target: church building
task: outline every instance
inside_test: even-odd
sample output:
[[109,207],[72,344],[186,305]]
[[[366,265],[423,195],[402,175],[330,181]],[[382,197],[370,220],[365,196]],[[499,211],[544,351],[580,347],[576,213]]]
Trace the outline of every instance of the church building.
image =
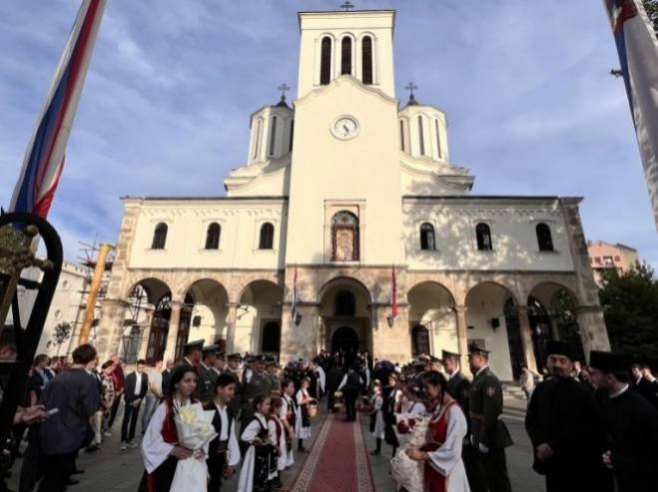
[[[139,354],[150,363],[179,355],[186,341],[199,339],[222,345],[226,351],[275,354],[283,361],[313,356],[321,350],[367,350],[376,358],[405,363],[422,352],[440,356],[442,348],[465,355],[468,341],[479,340],[491,351],[491,366],[502,380],[513,380],[524,364],[534,369],[543,359],[546,340],[559,337],[557,307],[566,297],[584,349],[610,349],[579,213],[581,198],[549,196],[483,196],[471,194],[474,178],[467,168],[453,164],[450,155],[448,118],[440,108],[414,97],[403,103],[395,92],[393,46],[396,11],[390,10],[299,12],[300,43],[297,99],[264,106],[249,116],[250,141],[245,164],[224,178],[225,196],[123,198],[124,212],[115,259],[95,341],[102,355],[122,350],[128,337],[139,340]],[[136,301],[146,308],[134,316]]]

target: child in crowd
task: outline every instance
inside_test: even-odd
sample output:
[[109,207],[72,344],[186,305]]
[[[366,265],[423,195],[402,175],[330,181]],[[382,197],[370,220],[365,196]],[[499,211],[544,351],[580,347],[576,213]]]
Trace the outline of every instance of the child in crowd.
[[382,409],[383,407],[382,386],[379,380],[375,380],[372,387],[373,393],[371,400],[372,409],[370,429],[376,440],[376,449],[371,454],[377,456],[381,454],[381,445],[385,435],[385,423]]
[[293,442],[295,435],[295,430],[299,419],[301,426],[301,414],[294,398],[295,390],[294,382],[290,378],[285,378],[282,382],[282,404],[279,415],[282,422],[286,430],[286,441],[287,447],[286,468],[291,467],[294,463],[293,446]]
[[298,441],[298,451],[305,452],[306,450],[303,445],[303,440],[311,437],[311,424],[309,410],[309,405],[312,400],[308,391],[310,384],[310,378],[304,377],[301,382],[301,386],[296,395],[296,402],[299,407],[301,416],[301,422],[298,422],[296,429],[296,434]]
[[270,440],[267,419],[270,409],[270,397],[263,394],[255,397],[253,402],[254,414],[251,420],[246,426],[241,436],[241,445],[246,448],[244,460],[239,479],[238,492],[269,492],[271,488],[271,481],[277,474],[277,464],[274,454],[274,447]]
[[281,473],[286,467],[288,450],[286,442],[286,429],[280,417],[281,409],[283,405],[283,399],[275,396],[271,401],[270,411],[268,417],[268,422],[269,440],[273,443],[276,459],[276,467],[277,471],[275,476],[271,481],[272,488],[275,490],[280,490],[284,487],[281,478]]

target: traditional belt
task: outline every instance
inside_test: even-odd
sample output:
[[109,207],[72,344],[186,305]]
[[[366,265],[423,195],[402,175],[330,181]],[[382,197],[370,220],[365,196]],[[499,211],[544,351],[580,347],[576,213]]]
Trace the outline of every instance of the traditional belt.
[[[476,420],[484,420],[484,416],[481,414],[470,412],[470,418]],[[502,414],[500,414],[495,418],[500,419],[502,418]]]
[[228,448],[228,440],[219,440],[217,446],[216,454],[224,454],[227,452]]

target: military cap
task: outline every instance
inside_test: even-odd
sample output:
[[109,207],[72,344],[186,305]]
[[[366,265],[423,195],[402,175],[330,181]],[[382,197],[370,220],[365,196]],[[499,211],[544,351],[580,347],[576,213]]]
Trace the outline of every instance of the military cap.
[[219,352],[219,346],[215,344],[207,346],[204,346],[202,350],[204,355],[208,354],[215,353],[215,354]]
[[631,358],[627,355],[616,353],[597,351],[590,351],[590,361],[589,366],[594,369],[597,370],[610,373],[629,373],[632,362]]
[[228,355],[228,360],[238,360],[238,361],[242,360],[242,357],[240,353],[235,353]]
[[442,358],[443,360],[450,359],[454,359],[459,360],[460,358],[460,354],[444,350],[442,350]]
[[572,359],[572,352],[570,346],[566,342],[557,340],[549,340],[547,343],[547,355],[560,355],[568,357],[570,359]]
[[204,344],[204,340],[197,340],[186,343],[184,346],[184,350],[186,354],[195,350],[202,350]]
[[486,349],[483,342],[479,341],[472,341],[468,346],[468,351],[469,355],[483,355],[487,356],[492,351]]

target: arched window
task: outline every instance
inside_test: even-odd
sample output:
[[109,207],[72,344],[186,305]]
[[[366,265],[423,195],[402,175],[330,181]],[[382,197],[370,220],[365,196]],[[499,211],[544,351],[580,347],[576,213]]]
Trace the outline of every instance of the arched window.
[[539,250],[540,251],[554,251],[554,247],[550,228],[547,224],[543,223],[539,223],[536,227],[536,232]]
[[290,121],[290,131],[289,148],[289,152],[292,152],[293,147],[294,129],[294,119]]
[[420,228],[420,234],[421,250],[425,250],[432,251],[436,249],[434,227],[429,223],[423,223]]
[[271,127],[269,153],[270,157],[274,155],[276,139],[277,117],[273,116],[271,120]]
[[165,223],[159,223],[156,227],[154,233],[152,244],[152,249],[165,249],[168,227]]
[[259,118],[256,123],[255,138],[253,156],[251,157],[256,158],[257,158],[259,153],[259,149],[261,137],[262,125],[262,120]]
[[212,223],[208,226],[206,240],[205,249],[210,250],[219,248],[220,237],[221,233],[221,226],[217,223]]
[[341,45],[341,75],[348,74],[352,74],[352,39],[347,36],[343,38]]
[[358,219],[353,213],[346,211],[342,211],[335,214],[332,219],[332,261],[359,261],[359,223]]
[[363,83],[367,85],[373,84],[373,61],[372,38],[369,36],[367,36],[362,39],[362,61],[363,79]]
[[421,155],[425,155],[425,148],[423,122],[422,118],[419,114],[418,119],[419,143],[420,147],[420,153]]
[[331,62],[332,40],[328,37],[323,37],[321,44],[321,55],[320,78],[320,85],[329,85],[331,78]]
[[274,230],[274,226],[269,222],[262,225],[260,231],[259,245],[259,249],[266,250],[273,249]]
[[418,324],[412,330],[412,355],[417,356],[423,354],[429,355],[430,353],[429,333],[426,327],[422,325]]
[[400,134],[401,150],[404,151],[405,151],[405,138],[404,125],[404,121],[402,120],[400,120]]
[[437,148],[437,156],[440,160],[442,156],[441,142],[439,126],[439,122],[438,119],[435,119],[435,129]]
[[345,316],[347,317],[355,315],[355,298],[353,294],[349,291],[340,291],[336,294],[335,301],[335,316]]
[[483,223],[479,223],[476,227],[476,232],[477,244],[478,250],[483,251],[491,251],[493,250],[491,233],[490,228],[487,224]]
[[261,353],[274,354],[278,354],[280,350],[281,329],[279,324],[275,322],[267,322],[263,328],[262,334]]

